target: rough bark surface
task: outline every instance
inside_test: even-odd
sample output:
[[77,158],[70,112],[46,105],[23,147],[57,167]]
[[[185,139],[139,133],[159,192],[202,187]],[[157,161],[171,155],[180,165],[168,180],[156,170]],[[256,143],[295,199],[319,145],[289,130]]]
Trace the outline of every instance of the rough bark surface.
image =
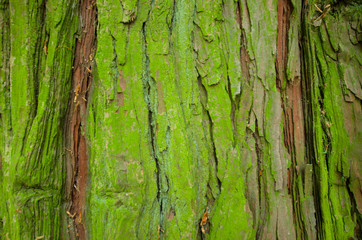
[[70,91],[75,42],[74,38],[78,28],[78,3],[72,0],[57,1],[8,1],[0,1],[1,42],[0,46],[0,73],[1,91],[0,98],[1,132],[0,151],[2,161],[1,176],[1,239],[34,239],[42,236],[48,239],[59,239],[62,234],[61,222],[65,197],[64,192],[64,184],[66,177],[64,165],[65,153],[64,136],[65,118]]
[[87,113],[88,97],[89,95],[88,90],[90,89],[93,77],[92,74],[95,50],[96,28],[97,21],[96,16],[96,2],[89,0],[82,0],[80,3],[80,20],[81,18],[80,34],[76,44],[74,61],[73,65],[72,88],[71,98],[69,99],[68,112],[65,137],[66,141],[67,159],[67,167],[66,196],[70,198],[70,203],[67,212],[69,219],[68,226],[71,239],[86,239],[85,211],[86,201],[86,194],[88,175],[88,154],[85,133]]
[[361,108],[362,90],[362,6],[360,1],[271,0],[267,1],[235,0],[96,0],[27,0],[0,0],[0,196],[0,239],[360,239],[362,218]]

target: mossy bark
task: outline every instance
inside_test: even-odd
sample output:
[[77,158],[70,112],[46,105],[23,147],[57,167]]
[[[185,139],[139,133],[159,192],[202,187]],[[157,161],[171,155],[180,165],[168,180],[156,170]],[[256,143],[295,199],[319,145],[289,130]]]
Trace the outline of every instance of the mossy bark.
[[0,239],[356,239],[361,238],[362,191],[361,172],[362,116],[361,112],[362,48],[362,6],[360,2],[297,0],[255,1],[247,0],[190,0],[186,1],[156,0],[80,0],[62,0],[16,1],[0,0],[0,195]]

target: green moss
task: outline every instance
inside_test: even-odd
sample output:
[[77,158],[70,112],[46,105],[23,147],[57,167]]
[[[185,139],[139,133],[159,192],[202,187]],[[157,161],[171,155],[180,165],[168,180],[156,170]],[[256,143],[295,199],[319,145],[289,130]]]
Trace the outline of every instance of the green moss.
[[[92,69],[94,79],[89,94],[87,112],[83,118],[81,133],[86,135],[89,160],[89,177],[85,223],[90,239],[205,239],[298,238],[347,239],[354,236],[355,227],[360,218],[351,198],[359,196],[359,154],[357,150],[361,139],[359,124],[361,91],[358,81],[360,77],[361,51],[358,47],[360,31],[358,7],[334,1],[332,9],[318,26],[312,21],[320,15],[312,0],[301,9],[302,3],[293,0],[288,37],[288,55],[285,78],[280,89],[276,87],[276,67],[278,23],[277,8],[278,1],[200,1],[124,0],[118,1],[97,1],[98,15],[96,56]],[[65,173],[64,125],[69,96],[76,36],[79,32],[78,1],[46,1],[0,2],[0,67],[0,162],[0,194],[5,197],[0,202],[0,237],[32,239],[38,236],[55,239],[69,238],[67,231],[68,196],[64,196]],[[202,234],[200,223],[207,208],[210,212]],[[304,88],[300,97],[298,87]],[[302,123],[302,107],[305,115]]]
[[[311,35],[311,49],[316,49],[312,56],[315,56],[315,61],[308,59],[306,60],[313,63],[314,77],[310,84],[313,89],[312,96],[311,95],[313,114],[313,131],[315,138],[315,145],[316,163],[315,172],[318,182],[319,198],[321,202],[319,211],[322,217],[318,219],[322,230],[320,236],[327,239],[340,239],[349,238],[354,236],[354,231],[355,221],[351,215],[350,210],[352,206],[348,197],[349,191],[346,185],[346,180],[350,175],[350,164],[354,162],[354,159],[347,159],[350,144],[350,140],[354,133],[346,131],[346,126],[350,125],[344,116],[346,93],[345,89],[341,87],[344,83],[354,90],[353,80],[345,69],[349,67],[343,63],[347,60],[344,56],[348,55],[349,66],[352,67],[355,60],[353,52],[355,47],[347,40],[339,37],[340,33],[344,31],[344,35],[348,35],[351,30],[347,30],[346,23],[348,20],[343,18],[343,10],[340,15],[336,14],[326,20],[326,28],[312,28]],[[353,72],[357,75],[361,73],[355,69]]]
[[[90,155],[89,155],[91,178],[90,190],[88,196],[88,227],[91,240],[105,237],[116,238],[129,237],[133,238],[152,235],[156,236],[157,224],[152,224],[152,217],[158,214],[152,209],[157,192],[155,175],[156,169],[149,147],[148,126],[148,112],[146,104],[143,100],[142,73],[142,40],[141,30],[143,22],[147,16],[147,4],[143,5],[142,11],[130,29],[117,21],[118,11],[107,3],[98,2],[99,20],[97,33],[98,37],[94,80],[87,123],[87,134],[89,141]],[[151,229],[146,228],[153,225]]]
[[[73,36],[77,29],[77,20],[75,15],[64,18],[66,12],[71,11],[77,12],[76,4],[72,2],[48,2],[46,10],[44,1],[38,2],[29,2],[9,3],[10,32],[3,31],[7,35],[2,39],[10,39],[10,43],[4,43],[3,47],[11,44],[8,57],[7,50],[2,49],[2,56],[7,57],[2,62],[10,61],[9,69],[4,70],[10,72],[10,96],[6,96],[8,89],[4,89],[5,100],[2,104],[9,104],[11,112],[3,108],[6,130],[5,136],[6,148],[1,150],[4,176],[2,185],[7,187],[4,193],[6,201],[2,201],[1,207],[6,206],[7,212],[3,216],[4,221],[3,234],[12,239],[33,239],[38,236],[43,236],[48,238],[59,239],[61,227],[60,223],[64,177],[62,155],[64,151],[62,147],[63,138],[61,130],[68,102],[68,94],[63,94],[69,92],[74,43]],[[47,51],[44,50],[44,41],[48,36]],[[7,81],[8,77],[4,74],[1,78]],[[63,45],[67,46],[70,50],[59,47]]]

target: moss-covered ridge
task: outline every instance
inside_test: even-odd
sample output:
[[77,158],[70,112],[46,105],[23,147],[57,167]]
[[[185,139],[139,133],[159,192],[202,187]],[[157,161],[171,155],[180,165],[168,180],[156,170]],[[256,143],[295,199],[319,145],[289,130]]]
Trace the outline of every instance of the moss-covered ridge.
[[1,59],[1,98],[0,102],[1,110],[1,146],[0,151],[2,162],[1,174],[2,178],[1,216],[2,222],[1,238],[16,239],[34,239],[40,236],[47,238],[59,239],[61,235],[61,218],[63,214],[62,205],[64,201],[63,187],[66,174],[63,163],[65,149],[63,143],[64,120],[67,108],[72,70],[74,39],[78,26],[77,1],[1,1]]

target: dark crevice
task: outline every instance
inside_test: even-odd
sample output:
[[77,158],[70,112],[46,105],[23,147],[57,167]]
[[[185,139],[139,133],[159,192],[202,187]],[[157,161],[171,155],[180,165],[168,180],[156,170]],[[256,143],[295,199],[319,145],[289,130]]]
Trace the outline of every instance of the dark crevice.
[[[247,18],[245,19],[247,23],[247,24],[249,27],[248,32],[251,32],[251,23],[250,14],[247,2],[247,0],[240,0],[236,3],[238,4],[239,13],[240,13],[242,9],[241,6],[242,3],[243,7],[246,11]],[[241,21],[239,21],[240,27],[241,25]],[[238,19],[241,20],[241,17]],[[240,29],[242,29],[241,27]]]
[[249,83],[250,80],[249,69],[250,58],[248,52],[247,54],[246,46],[246,42],[245,31],[243,27],[243,20],[241,16],[241,8],[239,0],[237,3],[236,12],[237,22],[239,26],[240,32],[241,30],[240,41],[240,61],[242,73],[243,78]]
[[9,1],[4,1],[0,6],[1,15],[3,16],[1,24],[2,33],[2,37],[1,41],[2,45],[0,46],[1,50],[1,54],[0,59],[2,62],[0,65],[3,68],[0,68],[0,77],[1,75],[0,84],[2,85],[2,89],[0,90],[1,94],[4,99],[6,108],[2,110],[1,114],[3,114],[2,125],[3,123],[3,134],[5,134],[5,137],[11,137],[8,135],[12,130],[11,110],[10,106],[11,100],[10,88],[11,84],[10,79],[10,56],[11,50],[10,27],[10,18]]
[[[162,204],[160,204],[160,194],[161,190],[160,177],[160,171],[161,173],[160,164],[156,153],[155,144],[155,124],[156,120],[152,109],[151,102],[151,93],[150,78],[149,61],[149,57],[147,54],[147,50],[146,27],[146,22],[144,22],[142,27],[143,41],[143,66],[144,70],[143,77],[143,84],[145,100],[148,108],[148,122],[149,134],[151,146],[151,150],[152,156],[155,161],[157,172],[156,176],[157,188],[157,200],[160,205],[160,210],[162,213]],[[151,11],[150,9],[149,15]]]
[[357,208],[357,204],[355,196],[353,192],[350,187],[351,181],[350,183],[350,178],[347,178],[346,183],[346,188],[348,192],[351,204],[351,216],[356,218],[356,223],[357,223],[354,230],[354,234],[357,240],[358,239],[362,239],[362,216]]
[[[170,22],[167,22],[168,27],[170,34],[171,37],[172,35],[173,29],[176,24],[176,22],[177,18],[175,17],[176,11],[176,0],[173,0],[173,5],[172,14]],[[172,49],[171,46],[170,49]],[[170,43],[171,45],[171,40]]]
[[329,157],[332,150],[332,146],[331,141],[332,138],[331,133],[329,127],[332,126],[328,124],[331,124],[324,106],[324,90],[325,86],[324,77],[321,72],[321,64],[316,52],[317,52],[316,45],[315,47],[315,59],[316,67],[317,65],[316,71],[318,78],[321,82],[318,82],[318,102],[320,115],[321,125],[324,134],[323,135],[323,152],[326,164],[327,170],[329,170]]
[[241,95],[244,90],[246,90],[242,87],[250,84],[250,79],[249,68],[250,58],[246,48],[246,41],[245,32],[242,25],[241,8],[240,2],[238,0],[237,4],[236,9],[237,24],[238,23],[240,31],[240,61],[242,78],[240,82],[240,93],[236,96],[232,106],[232,113],[233,129],[234,135],[237,135],[237,125],[236,116],[235,116],[238,110],[240,105]]
[[[203,109],[204,121],[204,125],[209,128],[208,133],[210,137],[211,150],[209,163],[209,171],[211,176],[214,177],[209,177],[207,185],[206,197],[207,201],[207,208],[204,212],[211,210],[221,191],[221,187],[222,183],[217,174],[218,172],[218,161],[215,144],[213,133],[213,128],[214,128],[211,116],[207,107],[208,96],[207,91],[205,87],[202,82],[200,74],[198,75],[197,80],[200,93],[200,101]],[[199,236],[203,239],[205,238],[205,234],[209,233],[211,225],[207,220],[204,225],[200,224],[199,228]],[[202,219],[202,215],[199,222],[201,223]],[[212,186],[216,186],[215,190]],[[201,232],[203,228],[204,232]]]
[[215,167],[215,171],[214,174],[218,184],[218,190],[220,194],[221,188],[221,182],[217,175],[218,169],[218,159],[217,157],[215,143],[213,133],[213,128],[214,128],[212,119],[209,111],[206,106],[208,99],[207,91],[205,87],[202,83],[200,75],[199,75],[197,81],[198,79],[198,83],[201,94],[204,96],[204,104],[202,104],[204,110],[206,114],[209,126],[210,142],[211,140],[212,150],[212,155]]
[[207,115],[209,120],[210,126],[209,132],[210,130],[210,140],[211,138],[213,156],[215,163],[215,174],[217,181],[217,182],[219,193],[220,195],[221,189],[221,182],[218,176],[217,177],[218,169],[218,159],[217,157],[215,143],[213,133],[213,127],[214,129],[213,123],[209,112],[207,109]]
[[[229,75],[228,73],[227,75],[227,85],[225,86],[225,90],[228,94],[230,100],[231,106],[230,118],[232,123],[233,131],[233,147],[235,147],[235,133],[236,129],[235,122],[235,105],[234,100],[232,95],[230,79]],[[229,71],[229,66],[227,60],[228,56],[225,56],[225,53],[224,55],[226,64],[226,70],[227,74]]]
[[283,83],[286,78],[286,69],[288,57],[288,36],[290,21],[290,16],[293,10],[292,3],[288,0],[279,0],[277,9],[278,13],[278,20],[277,43],[277,54],[275,63],[275,67],[277,75],[276,80],[276,87],[281,91]]
[[[196,66],[196,70],[198,74],[197,78],[197,82],[199,90],[199,95],[200,101],[202,108],[202,116],[203,120],[202,123],[204,130],[205,137],[209,141],[208,145],[209,153],[209,179],[207,179],[207,189],[205,195],[207,202],[206,208],[203,213],[199,219],[197,239],[207,239],[208,235],[211,231],[212,225],[208,218],[208,214],[213,210],[215,202],[216,202],[221,192],[222,183],[218,175],[218,160],[217,153],[214,136],[214,124],[212,120],[211,114],[209,110],[207,105],[208,101],[208,97],[207,86],[202,83],[202,78],[197,67]],[[195,1],[194,12],[194,18],[193,25],[197,30],[197,32],[201,31],[195,20],[197,16],[197,6]],[[228,84],[225,90],[230,96],[230,85]],[[194,48],[196,59],[194,60],[198,61],[198,51]],[[235,108],[231,110],[231,116],[235,116]],[[194,31],[193,37],[196,35]],[[194,37],[193,39],[192,42],[194,42]]]
[[301,66],[302,82],[301,80],[302,96],[303,112],[305,125],[304,126],[306,157],[308,164],[313,164],[313,188],[314,202],[316,213],[315,212],[316,222],[315,230],[318,238],[322,239],[326,238],[324,236],[322,224],[323,222],[319,196],[320,190],[319,178],[320,176],[317,160],[314,146],[315,144],[314,135],[315,137],[313,122],[315,121],[313,111],[312,104],[313,74],[313,63],[312,50],[310,44],[310,38],[308,14],[308,4],[302,0],[301,25],[300,45],[301,55]]
[[[33,85],[31,89],[32,93],[30,94],[32,98],[31,100],[30,117],[26,124],[24,137],[22,142],[26,143],[30,132],[32,127],[33,122],[37,114],[38,106],[39,85],[39,81],[42,69],[42,60],[44,55],[46,58],[47,39],[49,38],[48,34],[45,29],[45,21],[46,13],[45,0],[44,0],[36,7],[40,9],[32,13],[31,17],[29,27],[31,31],[39,34],[32,35],[28,41],[32,43],[27,56],[27,61],[30,62],[31,66],[26,66],[31,73],[27,77],[27,81]],[[25,155],[23,151],[26,145],[27,144],[23,144],[21,148],[21,152]],[[32,66],[39,66],[34,68]],[[42,151],[39,149],[39,153]],[[46,36],[43,38],[44,34]]]
[[[157,172],[156,174],[157,192],[156,198],[160,208],[159,232],[160,238],[162,238],[165,230],[163,224],[165,216],[167,211],[166,207],[167,195],[169,188],[169,181],[168,177],[163,169],[162,163],[159,155],[157,149],[156,135],[158,126],[157,125],[157,109],[153,106],[157,104],[153,102],[154,97],[157,92],[155,79],[150,76],[150,59],[148,53],[147,44],[147,27],[146,25],[149,19],[153,9],[154,5],[154,1],[152,1],[151,4],[147,19],[142,25],[143,47],[143,90],[145,101],[147,105],[148,111],[148,116],[149,140],[151,144],[151,150],[152,156],[155,161]],[[167,134],[170,134],[170,129],[168,126]]]
[[[231,119],[233,134],[233,142],[232,144],[234,149],[236,147],[237,139],[237,123],[235,117],[236,119],[236,111],[237,111],[240,99],[240,94],[237,94],[234,101],[232,94],[231,87],[231,85],[229,75],[227,77],[228,82],[226,93],[227,91],[230,100],[231,106],[230,119]],[[228,64],[227,67],[228,68]],[[226,70],[228,71],[228,69]]]
[[266,191],[263,180],[264,182],[263,171],[264,171],[262,163],[262,149],[263,149],[259,133],[259,131],[258,122],[256,118],[255,123],[255,131],[253,135],[255,142],[255,148],[257,159],[257,168],[258,190],[258,194],[259,194],[258,198],[260,211],[259,216],[259,222],[257,225],[256,234],[256,238],[254,239],[262,239],[264,229],[263,229],[266,222],[266,219],[267,215],[265,214],[268,210],[267,202],[265,200],[265,196],[263,196],[262,191]]
[[[303,110],[305,118],[305,132],[306,140],[306,149],[308,157],[306,159],[310,161],[306,162],[310,164],[314,163],[315,158],[314,157],[315,155],[313,145],[313,134],[307,134],[313,132],[312,125],[309,123],[313,123],[312,101],[311,98],[312,90],[310,85],[313,79],[311,79],[312,73],[311,71],[312,67],[312,63],[311,50],[308,46],[310,40],[309,33],[307,25],[308,23],[308,19],[306,19],[307,10],[307,6],[302,1],[301,26],[300,48],[301,54],[301,69],[302,79],[301,83],[302,91],[302,98]],[[308,116],[308,118],[305,117]]]
[[[43,64],[41,64],[43,57],[44,55],[46,59],[47,51],[47,43],[49,38],[49,34],[46,32],[45,27],[46,9],[46,5],[45,7],[46,1],[44,0],[39,8],[41,27],[40,28],[45,32],[45,36],[43,40],[43,36],[44,34],[39,34],[36,43],[35,51],[34,55],[38,55],[34,57],[34,61],[36,61],[35,65],[37,66],[41,66]],[[34,100],[33,115],[30,119],[34,119],[37,114],[38,105],[39,85],[39,81],[40,75],[39,71],[41,71],[41,67],[35,67],[37,68],[33,68],[33,74],[34,92]]]
[[[239,93],[237,96],[236,94],[235,100],[230,99],[231,101],[231,111],[230,116],[232,124],[233,130],[233,146],[235,149],[237,142],[237,135],[238,137],[237,128],[237,123],[236,118],[237,110],[239,109],[240,95]],[[229,83],[229,92],[230,90],[230,81]]]
[[[117,41],[115,37],[111,34],[110,35],[112,39],[112,42],[114,58],[112,60],[112,67],[111,65],[112,72],[113,86],[117,86],[118,78],[119,75],[118,64],[119,63],[116,48],[116,43]],[[117,96],[117,87],[115,87],[113,88],[114,94],[114,96]],[[109,99],[109,101],[114,101],[114,99]]]

